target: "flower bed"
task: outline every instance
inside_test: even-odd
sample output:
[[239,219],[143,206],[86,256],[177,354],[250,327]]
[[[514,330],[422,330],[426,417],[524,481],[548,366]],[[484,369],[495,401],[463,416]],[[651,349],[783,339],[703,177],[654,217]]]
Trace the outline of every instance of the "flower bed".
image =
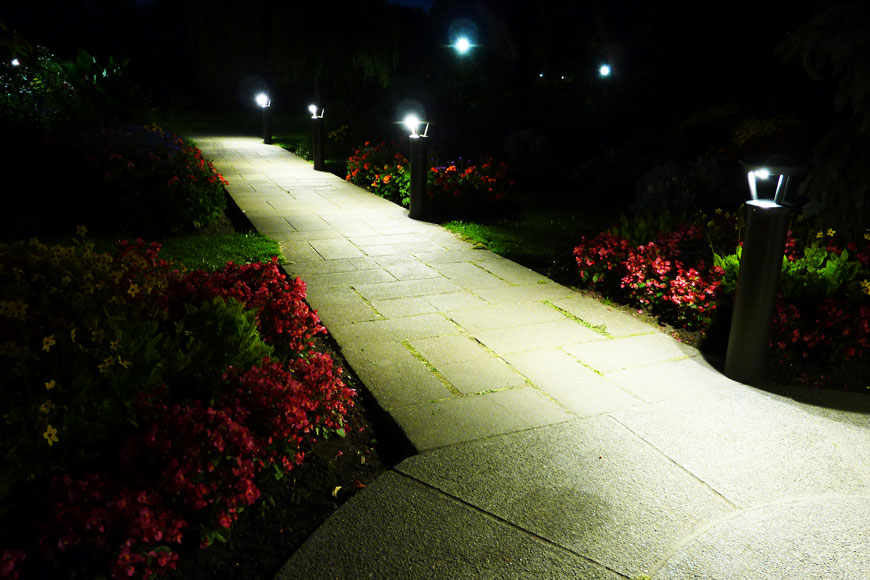
[[[697,214],[693,216],[626,219],[619,226],[590,238],[583,237],[574,251],[582,286],[595,290],[613,300],[645,310],[667,324],[704,333],[710,328],[719,309],[733,304],[741,251],[739,237],[743,225],[740,215],[718,211],[712,216]],[[824,381],[823,367],[831,365],[867,365],[870,361],[870,232],[860,242],[838,243],[835,231],[813,233],[797,218],[788,234],[779,294],[771,334],[771,365],[799,380]],[[837,377],[835,386],[855,390],[867,389],[863,376],[848,376],[848,371]]]
[[356,394],[342,383],[330,357],[311,348],[313,336],[325,331],[304,301],[304,283],[287,279],[274,262],[240,265],[230,264],[213,274],[180,271],[160,259],[157,244],[122,243],[114,255],[98,253],[80,239],[73,246],[50,246],[34,241],[1,248],[0,321],[3,421],[0,425],[0,450],[4,459],[0,482],[2,559],[0,569],[8,576],[71,575],[153,578],[174,568],[180,551],[226,538],[239,513],[259,498],[258,478],[281,477],[301,462],[314,439],[343,433],[344,417]]
[[[435,202],[433,211],[445,219],[484,219],[502,216],[510,206],[510,190],[514,182],[508,175],[508,165],[490,156],[486,156],[476,162],[461,159],[445,163],[435,163],[427,173],[427,196]],[[398,152],[399,144],[383,142],[376,144],[367,142],[347,160],[347,180],[396,203],[407,206],[410,199],[410,164],[406,157]]]

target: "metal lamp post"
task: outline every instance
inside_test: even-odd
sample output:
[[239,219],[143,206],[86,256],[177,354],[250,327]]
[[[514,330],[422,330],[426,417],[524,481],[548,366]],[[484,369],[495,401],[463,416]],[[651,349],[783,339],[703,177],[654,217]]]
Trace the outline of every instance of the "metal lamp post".
[[259,105],[262,111],[263,143],[267,144],[272,144],[271,122],[270,113],[271,101],[266,93],[259,93],[255,98],[256,103]]
[[428,122],[422,135],[418,133],[418,128],[421,122],[416,115],[408,115],[404,120],[404,124],[411,132],[409,136],[410,142],[410,194],[409,215],[412,219],[425,220],[431,218],[432,210],[432,204],[427,195],[426,188],[428,165],[428,146],[427,142]]
[[318,116],[318,107],[312,103],[308,109],[311,114],[313,133],[312,144],[314,169],[317,171],[324,171],[325,166],[324,155],[324,126],[323,117],[326,109],[321,110]]
[[769,351],[769,337],[780,276],[788,227],[790,208],[783,205],[791,178],[805,174],[805,169],[797,167],[767,167],[750,170],[748,174],[751,199],[747,201],[747,222],[738,275],[734,306],[725,363],[725,374],[730,378],[747,384],[763,376]]

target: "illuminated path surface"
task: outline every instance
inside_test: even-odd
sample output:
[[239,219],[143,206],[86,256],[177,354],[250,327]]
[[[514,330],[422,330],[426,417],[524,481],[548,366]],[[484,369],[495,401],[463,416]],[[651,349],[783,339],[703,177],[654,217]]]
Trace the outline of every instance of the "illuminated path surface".
[[279,579],[629,578],[644,573],[655,579],[864,579],[870,567],[870,399],[794,389],[778,396],[728,380],[690,349],[653,328],[489,252],[475,249],[438,226],[408,219],[406,211],[256,138],[198,138],[197,143],[231,183],[227,189],[258,230],[280,242],[290,275],[299,275],[308,283],[308,297],[360,379],[404,431],[418,451],[351,499],[309,539],[280,572]]

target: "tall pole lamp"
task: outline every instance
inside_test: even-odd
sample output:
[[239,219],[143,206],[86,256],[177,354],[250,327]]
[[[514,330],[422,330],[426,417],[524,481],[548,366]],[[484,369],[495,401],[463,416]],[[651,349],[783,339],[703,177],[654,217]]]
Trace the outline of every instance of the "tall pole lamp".
[[312,103],[308,109],[311,115],[313,130],[313,137],[312,144],[314,169],[317,171],[324,171],[325,166],[324,155],[324,126],[323,117],[326,109],[322,109],[318,116],[318,106]]
[[270,111],[271,109],[271,101],[269,97],[266,93],[259,93],[255,98],[257,105],[261,108],[262,112],[263,140],[264,144],[272,144],[271,119]]
[[410,142],[410,192],[409,216],[413,219],[426,221],[432,217],[432,204],[427,195],[426,188],[428,165],[428,145],[427,140],[428,122],[423,134],[418,134],[418,129],[421,122],[416,115],[407,115],[402,123],[411,131],[409,136]]
[[770,331],[779,282],[791,208],[783,204],[792,178],[804,175],[806,170],[800,167],[764,167],[750,170],[748,176],[751,199],[747,201],[747,219],[738,275],[734,306],[725,363],[725,374],[730,378],[743,383],[750,383],[763,377],[769,350]]

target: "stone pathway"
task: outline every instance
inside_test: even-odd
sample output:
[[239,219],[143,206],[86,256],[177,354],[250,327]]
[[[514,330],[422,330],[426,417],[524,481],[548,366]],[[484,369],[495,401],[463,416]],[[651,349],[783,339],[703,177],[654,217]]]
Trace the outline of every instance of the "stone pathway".
[[[643,572],[655,578],[863,578],[870,566],[870,399],[791,389],[785,398],[730,381],[708,365],[699,353],[639,321],[486,250],[477,249],[438,226],[409,219],[406,210],[343,181],[274,146],[253,138],[199,137],[197,144],[231,183],[226,188],[257,229],[280,243],[288,272],[307,281],[308,298],[366,388],[401,427],[418,452],[352,499],[305,544],[281,572],[278,578],[627,578]],[[793,400],[819,398],[810,405]]]

